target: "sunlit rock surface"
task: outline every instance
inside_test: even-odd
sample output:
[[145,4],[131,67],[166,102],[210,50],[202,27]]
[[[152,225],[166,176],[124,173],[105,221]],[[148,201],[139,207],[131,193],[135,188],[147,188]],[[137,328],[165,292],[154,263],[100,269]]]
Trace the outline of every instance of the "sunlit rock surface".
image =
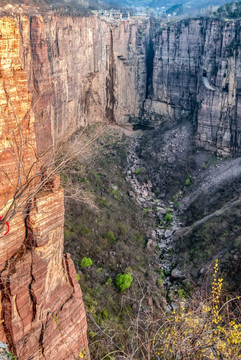
[[[72,359],[73,355],[77,356],[85,347],[88,354],[86,315],[83,304],[81,291],[77,281],[75,268],[69,255],[63,256],[63,239],[64,210],[63,193],[57,182],[54,188],[46,188],[35,196],[29,204],[18,208],[17,212],[13,218],[9,220],[10,232],[4,237],[5,228],[0,233],[0,279],[1,285],[0,296],[0,341],[8,343],[19,360],[36,359]],[[35,162],[37,149],[35,136],[36,132],[34,115],[32,97],[28,87],[27,77],[20,56],[24,51],[18,23],[12,18],[5,17],[0,19],[0,110],[1,114],[0,125],[0,200],[1,216],[5,216],[13,200],[19,193],[20,184],[26,184],[29,175],[38,174],[40,164],[32,166]],[[45,128],[46,144],[51,144],[51,128]],[[22,22],[23,26],[22,31],[28,33],[29,25],[29,20],[25,18]],[[38,175],[23,194],[28,194],[30,187],[39,180]]]

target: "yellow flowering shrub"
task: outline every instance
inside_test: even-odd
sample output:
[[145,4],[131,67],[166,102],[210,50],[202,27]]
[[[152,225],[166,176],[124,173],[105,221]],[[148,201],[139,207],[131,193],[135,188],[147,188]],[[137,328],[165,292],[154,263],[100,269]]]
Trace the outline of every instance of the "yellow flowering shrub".
[[212,285],[212,293],[211,298],[194,306],[190,306],[191,300],[182,303],[177,310],[173,311],[171,315],[167,317],[161,327],[152,340],[152,360],[165,359],[206,360],[212,359],[233,360],[241,359],[241,324],[234,319],[230,319],[230,315],[228,309],[228,305],[235,300],[240,300],[237,298],[228,300],[225,304],[221,305],[221,295],[223,279],[217,277],[218,269],[218,262],[216,259],[214,270]]

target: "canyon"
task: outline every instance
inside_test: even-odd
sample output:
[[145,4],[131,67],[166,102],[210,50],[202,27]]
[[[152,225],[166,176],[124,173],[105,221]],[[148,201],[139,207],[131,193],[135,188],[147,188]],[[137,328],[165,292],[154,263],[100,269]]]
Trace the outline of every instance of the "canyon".
[[[74,131],[78,126],[100,122],[128,123],[129,120],[159,122],[166,118],[178,120],[190,116],[194,126],[195,134],[198,144],[208,149],[215,149],[224,154],[237,154],[240,150],[240,37],[240,21],[227,21],[205,18],[185,20],[168,25],[153,21],[132,19],[112,23],[95,17],[77,17],[59,16],[47,13],[43,16],[17,17],[22,41],[20,56],[28,78],[29,89],[33,95],[33,109],[36,120],[36,135],[40,150],[46,140],[55,142]],[[45,136],[50,132],[52,136]]]
[[21,57],[28,77],[29,88],[33,95],[33,109],[36,119],[36,132],[40,150],[47,137],[45,133],[51,132],[54,142],[72,132],[80,125],[89,124],[99,121],[123,124],[130,120],[138,122],[148,120],[154,124],[169,118],[175,120],[190,117],[193,123],[195,134],[198,144],[208,149],[216,150],[223,154],[238,154],[240,150],[240,30],[240,22],[209,19],[185,20],[169,25],[135,19],[111,23],[95,17],[75,18],[48,15],[31,17],[27,26],[25,19],[18,18],[22,41]]
[[[88,354],[87,325],[81,290],[77,280],[75,268],[69,254],[63,255],[64,196],[58,175],[54,175],[43,189],[29,199],[27,194],[41,179],[43,167],[50,167],[54,151],[60,143],[67,139],[79,128],[97,123],[125,125],[130,124],[154,127],[158,133],[160,127],[167,123],[178,126],[186,121],[191,130],[187,134],[194,139],[197,146],[224,156],[241,154],[241,54],[240,21],[227,21],[210,18],[190,19],[168,24],[144,19],[134,19],[111,22],[94,16],[84,17],[73,17],[49,11],[42,13],[36,8],[7,5],[0,17],[0,73],[1,77],[0,168],[0,198],[1,216],[8,212],[9,206],[15,198],[20,176],[23,182],[33,176],[33,182],[23,193],[25,202],[10,219],[10,233],[0,238],[1,265],[0,341],[8,343],[12,351],[20,360],[35,359],[69,359],[83,351]],[[20,170],[16,165],[16,160],[21,162]]]

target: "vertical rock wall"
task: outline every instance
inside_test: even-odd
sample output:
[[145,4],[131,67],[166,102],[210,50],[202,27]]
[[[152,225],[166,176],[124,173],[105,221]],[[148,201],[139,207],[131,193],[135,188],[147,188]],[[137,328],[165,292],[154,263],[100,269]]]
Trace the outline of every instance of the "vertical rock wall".
[[130,115],[139,116],[145,99],[146,75],[145,52],[149,26],[149,22],[135,20],[113,23],[101,20],[96,17],[85,17],[55,16],[50,14],[45,17],[37,16],[31,16],[29,32],[23,24],[25,19],[20,18],[19,22],[22,35],[22,54],[24,65],[28,75],[29,86],[33,95],[33,109],[36,119],[36,134],[40,149],[46,146],[46,133],[51,132],[55,142],[72,133],[77,127],[98,122],[126,122]]
[[[18,13],[13,17],[4,17],[0,19],[0,110],[1,114],[0,129],[0,216],[6,215],[10,206],[15,206],[15,198],[32,176],[37,176],[31,185],[36,185],[41,179],[41,164],[36,157],[40,155],[44,162],[51,161],[51,155],[56,141],[66,138],[81,125],[99,122],[124,122],[130,115],[139,116],[145,98],[146,84],[145,51],[149,23],[139,21],[124,21],[118,24],[110,24],[95,18],[79,18],[48,16],[44,18],[38,15],[27,16]],[[38,193],[30,201],[26,202],[31,186],[27,187],[19,206],[9,221],[11,231],[4,237],[5,228],[1,229],[0,246],[1,261],[0,266],[0,340],[8,343],[20,360],[35,359],[71,359],[84,349],[88,354],[87,326],[81,291],[77,281],[74,266],[69,256],[63,256],[63,236],[64,214],[63,194],[57,177],[51,185]]]
[[224,154],[241,152],[241,117],[240,108],[241,104],[240,93],[241,84],[240,80],[241,53],[240,22],[209,19],[199,19],[195,20],[184,20],[169,26],[154,26],[153,33],[153,40],[155,53],[153,75],[153,92],[146,103],[147,109],[155,115],[174,118],[180,120],[189,115],[193,118],[198,143],[208,149],[217,150]]
[[[63,240],[64,209],[63,194],[57,177],[51,187],[47,187],[27,203],[25,201],[32,187],[40,181],[39,173],[40,165],[37,160],[36,155],[35,118],[32,103],[32,96],[28,88],[27,76],[24,70],[24,64],[20,58],[20,54],[24,54],[26,60],[30,57],[21,41],[19,28],[16,19],[6,17],[0,19],[0,183],[0,216],[5,216],[10,208],[13,217],[8,220],[10,227],[9,233],[4,236],[5,228],[0,231],[0,340],[8,343],[19,360],[36,359],[73,359],[73,355],[78,356],[79,352],[85,348],[88,354],[86,315],[83,304],[81,291],[77,281],[74,265],[69,255],[63,256]],[[22,18],[22,34],[29,33],[30,26],[28,18]],[[51,131],[41,123],[45,130],[46,144],[51,144]],[[34,179],[29,186],[24,190],[30,178]]]
[[239,153],[241,148],[240,89],[240,73],[241,59],[239,22],[210,19],[184,20],[167,26],[161,23],[151,23],[146,20],[126,20],[115,22],[102,20],[97,17],[83,17],[57,16],[50,13],[43,17],[37,15],[30,17],[29,30],[24,23],[24,18],[20,17],[19,24],[21,30],[23,63],[28,75],[29,87],[33,95],[33,109],[36,120],[35,125],[39,151],[46,148],[46,136],[50,131],[53,139],[49,138],[49,145],[69,135],[80,125],[102,122],[111,122],[124,123],[133,118],[149,118],[153,122],[162,121],[163,117],[172,120],[179,121],[188,117],[193,121],[197,142],[208,149],[217,150],[222,153]]

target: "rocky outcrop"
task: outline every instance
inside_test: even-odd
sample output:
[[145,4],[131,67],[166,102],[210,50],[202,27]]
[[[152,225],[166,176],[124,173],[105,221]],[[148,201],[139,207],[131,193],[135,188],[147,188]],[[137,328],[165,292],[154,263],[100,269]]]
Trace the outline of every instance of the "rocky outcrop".
[[[88,355],[87,330],[86,317],[82,299],[81,290],[77,282],[76,273],[73,263],[69,255],[63,255],[63,236],[64,212],[63,191],[60,187],[58,178],[46,185],[44,189],[33,194],[30,190],[41,181],[41,164],[37,157],[35,131],[34,127],[35,121],[32,105],[32,97],[29,91],[24,65],[20,59],[21,41],[19,28],[17,22],[13,18],[3,17],[0,21],[0,75],[0,110],[1,114],[0,129],[0,210],[4,221],[8,220],[10,227],[10,232],[4,236],[5,231],[1,225],[0,240],[0,340],[8,343],[12,351],[19,360],[36,359],[71,359],[76,356],[85,348]],[[51,143],[51,133],[46,128],[46,144]],[[24,19],[24,23],[28,25],[28,20]]]

